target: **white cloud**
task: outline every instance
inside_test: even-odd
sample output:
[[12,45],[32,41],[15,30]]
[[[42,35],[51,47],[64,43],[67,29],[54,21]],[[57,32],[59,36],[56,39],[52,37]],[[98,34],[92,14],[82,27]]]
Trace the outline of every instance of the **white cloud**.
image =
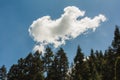
[[39,45],[35,45],[35,46],[33,50],[33,51],[37,51],[45,53],[44,52],[45,50],[44,45],[40,44]]
[[65,44],[67,39],[68,40],[73,39],[77,37],[89,29],[91,29],[95,30],[100,24],[100,23],[105,21],[106,19],[106,17],[104,15],[100,14],[99,15],[94,17],[95,18],[84,17],[85,13],[85,11],[83,11],[78,8],[74,6],[69,6],[64,9],[64,13],[61,16],[61,17],[55,20],[52,20],[50,16],[44,16],[34,21],[33,22],[30,26],[29,31],[30,35],[34,40],[35,41],[37,42],[37,46],[36,44],[34,50],[35,50],[39,49],[37,50],[43,51],[44,47],[45,46],[51,44],[56,48],[60,46]]

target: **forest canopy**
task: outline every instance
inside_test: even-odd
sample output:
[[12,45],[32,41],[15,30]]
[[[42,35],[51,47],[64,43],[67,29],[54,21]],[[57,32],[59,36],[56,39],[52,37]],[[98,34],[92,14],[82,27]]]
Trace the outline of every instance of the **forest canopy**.
[[20,58],[17,63],[18,64],[13,64],[7,72],[5,65],[1,66],[0,69],[0,80],[120,80],[120,41],[120,31],[118,26],[116,26],[115,29],[114,33],[114,37],[110,46],[104,52],[92,49],[91,48],[90,55],[86,57],[82,51],[82,50],[79,44],[76,51],[76,54],[73,60],[73,63],[69,63],[68,58],[66,54],[68,54],[63,50],[65,49],[61,48],[60,48],[55,54],[49,46],[46,49],[44,55],[38,51],[37,51],[34,53],[30,53],[24,58]]

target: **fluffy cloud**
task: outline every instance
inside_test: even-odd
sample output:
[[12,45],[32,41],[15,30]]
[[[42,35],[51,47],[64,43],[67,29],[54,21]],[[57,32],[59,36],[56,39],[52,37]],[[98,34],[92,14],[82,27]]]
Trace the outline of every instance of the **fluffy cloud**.
[[83,11],[78,8],[74,6],[69,6],[65,8],[64,7],[64,12],[61,16],[61,17],[55,20],[52,20],[50,16],[44,16],[34,21],[33,22],[30,26],[29,29],[30,36],[32,36],[32,37],[37,43],[34,48],[34,50],[37,50],[44,51],[44,46],[51,44],[56,48],[60,46],[65,44],[67,39],[68,40],[73,39],[77,37],[89,29],[91,29],[95,30],[100,24],[100,23],[105,21],[106,19],[106,17],[104,15],[100,14],[99,15],[94,17],[95,18],[84,17],[85,13],[85,11]]

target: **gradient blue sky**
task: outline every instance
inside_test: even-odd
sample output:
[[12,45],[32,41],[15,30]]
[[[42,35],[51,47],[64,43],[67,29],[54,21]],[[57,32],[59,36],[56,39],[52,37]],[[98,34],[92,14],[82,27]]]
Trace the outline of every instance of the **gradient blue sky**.
[[97,28],[95,32],[89,32],[88,34],[79,36],[78,38],[68,41],[67,41],[66,45],[62,46],[65,50],[70,61],[72,61],[72,60],[75,55],[78,43],[81,47],[86,56],[89,55],[90,49],[92,48],[96,50],[103,50],[103,51],[108,48],[111,44],[111,42],[113,38],[113,34],[115,26],[116,25],[120,25],[120,1],[118,0],[0,0],[0,66],[5,65],[9,68],[11,65],[17,63],[17,60],[22,57],[24,57],[30,52],[31,52],[35,44],[35,43],[31,37],[29,36],[28,29],[30,25],[31,25],[33,21],[43,16],[48,15],[49,15],[54,19],[58,18],[63,13],[63,9],[68,6],[76,6],[80,8],[82,10],[86,11],[86,16],[91,17],[97,16],[97,15],[101,13],[105,15],[107,17],[107,21],[101,24],[99,28]]

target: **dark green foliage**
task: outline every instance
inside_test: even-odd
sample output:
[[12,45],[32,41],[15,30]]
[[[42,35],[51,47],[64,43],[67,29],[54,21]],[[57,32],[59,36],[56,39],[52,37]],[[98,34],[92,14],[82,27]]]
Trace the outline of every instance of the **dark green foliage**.
[[53,61],[54,56],[52,51],[50,47],[47,47],[46,49],[46,53],[45,51],[43,59],[44,63],[44,67],[45,73],[46,71],[48,76],[49,72],[50,67],[51,68]]
[[6,80],[7,78],[7,73],[5,65],[3,65],[0,69],[0,80]]
[[29,55],[25,58],[23,60],[22,58],[18,60],[18,64],[16,64],[11,67],[9,72],[8,73],[8,80],[22,80],[20,79],[25,80],[36,80],[37,79],[44,80],[43,71],[43,61],[41,59],[41,54],[37,51],[34,55],[30,53],[31,54],[27,54]]
[[56,52],[55,60],[57,67],[55,68],[56,70],[57,77],[56,75],[57,78],[55,79],[60,80],[66,80],[67,78],[68,64],[68,60],[66,54],[62,48],[59,49],[61,50],[58,50],[57,54]]
[[81,53],[81,49],[79,45],[77,51],[75,58],[74,59],[74,64],[75,64],[74,68],[74,72],[73,75],[74,73],[73,80],[82,80],[83,78],[83,61],[84,63],[83,59],[84,61],[84,56],[82,52]]
[[82,64],[83,63],[84,55],[81,51],[80,45],[79,47],[78,45],[77,53],[74,59],[74,63],[78,63]]
[[68,66],[68,62],[66,54],[62,48],[61,47],[59,51],[58,49],[58,51],[54,57],[54,59],[52,63],[52,64],[48,70],[48,74],[46,78],[46,80],[57,80],[55,79],[60,80],[67,80],[67,76]]
[[46,71],[44,71],[47,75],[46,80],[50,80],[52,76],[53,74],[54,76],[53,72],[53,68],[54,70],[53,65],[54,55],[50,47],[47,47],[46,49],[46,53],[45,51],[43,59],[44,63],[44,70]]
[[115,54],[115,56],[120,56],[120,32],[118,27],[117,25],[114,33],[114,38],[112,42],[112,47],[113,51]]
[[117,48],[116,49],[119,47],[120,41],[120,32],[118,26],[116,26],[116,28],[114,32],[114,41],[113,39],[112,44],[113,48]]
[[115,74],[116,80],[119,80],[120,78],[120,68],[119,70],[120,66],[120,59],[119,57],[116,61],[115,66]]

